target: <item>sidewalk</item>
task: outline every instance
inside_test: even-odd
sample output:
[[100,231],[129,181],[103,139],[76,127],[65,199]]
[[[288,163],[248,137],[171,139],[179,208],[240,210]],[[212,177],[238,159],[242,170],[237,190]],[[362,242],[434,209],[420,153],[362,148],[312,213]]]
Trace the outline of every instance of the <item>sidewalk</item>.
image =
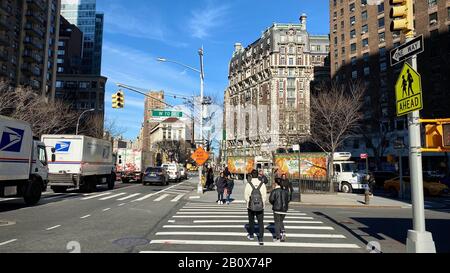
[[[339,193],[335,194],[302,194],[302,202],[298,202],[298,200],[293,200],[291,204],[301,206],[312,206],[335,207],[366,208],[411,208],[411,205],[409,201],[396,200],[379,196],[374,196],[370,197],[370,202],[369,206],[364,203],[366,197],[362,194],[352,194]],[[231,197],[234,204],[240,203],[245,204],[244,197],[244,193],[245,185],[242,180],[235,180],[235,185]],[[217,190],[206,191],[202,194],[195,194],[198,196],[192,198],[192,201],[208,203],[215,203],[217,200]],[[293,194],[297,196],[299,194]]]

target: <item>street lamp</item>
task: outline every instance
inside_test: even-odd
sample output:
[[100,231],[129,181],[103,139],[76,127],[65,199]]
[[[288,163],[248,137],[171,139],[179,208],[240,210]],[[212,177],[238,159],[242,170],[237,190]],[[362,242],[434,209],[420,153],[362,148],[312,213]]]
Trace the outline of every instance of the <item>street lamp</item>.
[[95,111],[95,109],[90,109],[85,111],[79,116],[76,127],[76,135],[78,135],[79,129],[79,125],[81,117],[86,113]]
[[[204,52],[203,47],[198,50],[198,52],[200,59],[200,69],[197,69],[179,62],[162,58],[161,57],[156,59],[159,62],[168,62],[176,64],[182,66],[200,74],[200,97],[201,107],[200,128],[200,133],[201,137],[202,145],[204,144],[203,125],[204,108],[204,79],[203,60],[203,56]],[[198,193],[203,192],[203,189],[201,185],[202,180],[201,182],[203,168],[204,167],[200,166],[199,171],[199,180]]]

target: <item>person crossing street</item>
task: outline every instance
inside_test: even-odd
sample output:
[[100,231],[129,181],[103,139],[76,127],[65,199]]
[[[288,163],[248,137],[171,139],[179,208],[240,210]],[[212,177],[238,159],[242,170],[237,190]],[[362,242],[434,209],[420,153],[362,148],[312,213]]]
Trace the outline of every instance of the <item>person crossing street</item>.
[[281,188],[281,181],[282,180],[278,179],[274,189],[271,193],[269,198],[269,202],[273,205],[272,209],[274,214],[275,234],[274,242],[284,242],[286,237],[285,234],[284,219],[288,210],[289,201],[289,190]]
[[264,239],[264,207],[267,197],[267,191],[266,187],[264,183],[258,179],[258,173],[255,169],[251,173],[251,179],[246,185],[244,194],[244,198],[247,204],[248,211],[249,229],[249,233],[247,237],[250,240],[254,240],[254,235],[255,217],[257,218],[259,230],[258,237],[258,241],[259,245],[263,246],[264,244],[263,237]]

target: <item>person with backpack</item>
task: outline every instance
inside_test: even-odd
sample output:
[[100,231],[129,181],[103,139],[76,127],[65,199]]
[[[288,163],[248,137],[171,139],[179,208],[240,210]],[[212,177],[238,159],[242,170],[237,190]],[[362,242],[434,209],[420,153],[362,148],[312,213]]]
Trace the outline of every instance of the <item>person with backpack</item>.
[[255,169],[251,173],[251,180],[246,185],[244,194],[244,198],[247,202],[249,225],[249,233],[247,237],[250,240],[254,240],[254,234],[255,216],[257,219],[259,228],[258,241],[260,246],[264,245],[263,239],[264,237],[264,207],[267,197],[267,191],[266,187],[264,183],[258,179],[258,173]]
[[280,184],[282,188],[289,191],[289,200],[292,201],[292,200],[294,189],[292,184],[287,177],[285,173],[284,172],[281,176],[280,180],[281,184]]
[[285,236],[284,219],[288,210],[289,201],[289,190],[281,188],[281,180],[277,178],[276,183],[274,190],[270,193],[269,202],[273,205],[272,209],[274,213],[275,235],[274,242],[285,242]]
[[226,176],[226,189],[225,187],[226,195],[227,205],[229,205],[231,201],[231,195],[234,187],[234,183],[233,178],[232,180],[230,176]]

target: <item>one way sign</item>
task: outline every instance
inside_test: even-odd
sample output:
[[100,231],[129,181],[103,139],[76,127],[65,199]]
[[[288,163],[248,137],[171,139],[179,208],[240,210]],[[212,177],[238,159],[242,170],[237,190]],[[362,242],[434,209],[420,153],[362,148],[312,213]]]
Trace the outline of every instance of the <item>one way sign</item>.
[[393,66],[403,61],[412,57],[413,55],[421,53],[424,51],[424,46],[423,35],[420,35],[412,40],[394,49],[390,52],[391,66]]

